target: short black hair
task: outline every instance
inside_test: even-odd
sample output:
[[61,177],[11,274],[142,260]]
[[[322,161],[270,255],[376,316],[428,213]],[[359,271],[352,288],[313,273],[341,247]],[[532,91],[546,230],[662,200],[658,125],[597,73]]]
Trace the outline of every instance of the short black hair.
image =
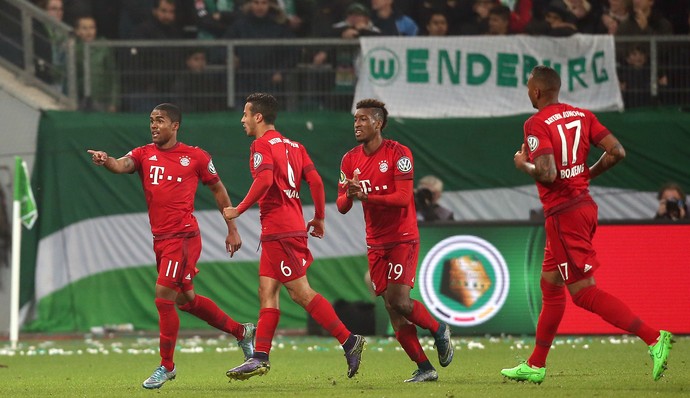
[[154,108],[154,110],[165,111],[167,115],[171,120],[173,122],[178,122],[181,126],[182,120],[182,114],[180,109],[177,105],[170,103],[161,103]]
[[502,4],[498,5],[496,5],[490,9],[489,14],[490,15],[495,15],[500,17],[506,21],[510,21],[511,12],[510,8]]
[[553,68],[543,65],[539,65],[534,67],[531,73],[534,79],[542,83],[545,89],[557,91],[560,90],[561,85],[561,81],[560,77],[557,72]]
[[275,124],[276,118],[277,120],[278,104],[277,99],[273,96],[267,93],[253,93],[246,98],[246,102],[251,104],[251,112],[255,114],[257,113],[261,113],[266,124]]
[[385,103],[376,99],[370,98],[361,100],[356,104],[356,109],[362,109],[362,108],[374,110],[374,116],[378,119],[382,121],[381,132],[387,124],[388,111],[385,107]]

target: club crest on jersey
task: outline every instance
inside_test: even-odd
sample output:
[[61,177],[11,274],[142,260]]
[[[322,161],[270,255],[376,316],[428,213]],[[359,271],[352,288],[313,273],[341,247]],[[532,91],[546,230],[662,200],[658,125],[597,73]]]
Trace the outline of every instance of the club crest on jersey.
[[406,156],[402,156],[397,162],[397,168],[400,172],[405,173],[410,172],[412,169],[412,162],[410,158]]
[[185,167],[189,166],[191,162],[189,157],[185,156],[182,156],[180,159],[180,164]]
[[210,173],[215,175],[217,172],[213,163],[212,160],[209,160],[209,162],[207,168],[209,172]]
[[387,172],[388,168],[388,165],[386,160],[382,160],[379,164],[379,168],[380,172],[384,173]]
[[527,142],[530,152],[533,152],[538,148],[539,144],[539,139],[536,137],[532,135],[529,135],[527,138]]
[[260,153],[255,153],[253,156],[253,165],[254,169],[258,168],[261,164],[262,163],[263,157]]

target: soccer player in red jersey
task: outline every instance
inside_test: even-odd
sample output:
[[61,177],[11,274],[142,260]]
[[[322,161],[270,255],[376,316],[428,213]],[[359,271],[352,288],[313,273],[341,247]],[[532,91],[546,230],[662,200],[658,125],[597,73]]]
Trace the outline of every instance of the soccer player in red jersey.
[[[590,181],[625,158],[625,150],[617,139],[590,111],[559,102],[558,97],[561,85],[560,77],[554,69],[544,66],[537,66],[532,71],[527,84],[529,99],[538,112],[524,123],[524,143],[514,156],[515,166],[535,179],[545,215],[546,244],[541,276],[542,308],[537,325],[535,347],[529,359],[515,367],[501,370],[501,374],[512,380],[540,383],[544,380],[546,359],[564,312],[566,303],[565,288],[569,291],[574,304],[598,315],[611,324],[638,336],[648,345],[653,362],[653,379],[657,380],[663,375],[673,336],[669,332],[652,328],[645,323],[617,298],[598,288],[593,275],[600,265],[591,242],[597,226],[598,209],[588,190]],[[589,168],[586,164],[591,145],[604,149],[604,154]]]
[[[164,103],[155,107],[150,115],[150,127],[153,143],[136,148],[117,160],[103,151],[89,150],[94,164],[101,166],[116,174],[137,172],[141,180],[148,208],[158,275],[155,290],[155,303],[159,316],[161,364],[142,385],[146,389],[160,388],[166,381],[176,378],[176,369],[173,357],[179,326],[179,318],[174,306],[205,321],[210,325],[236,337],[246,358],[253,354],[254,325],[250,323],[240,324],[225,313],[211,299],[194,293],[193,279],[198,272],[196,264],[200,256],[202,244],[197,221],[193,214],[194,198],[200,181],[209,187],[220,210],[232,204],[227,192],[218,176],[209,154],[201,149],[178,142],[177,135],[181,122],[181,112],[176,105]],[[226,248],[231,256],[240,249],[242,242],[234,222],[227,221],[228,234],[226,238]]]
[[375,294],[383,297],[397,339],[410,358],[419,367],[406,382],[436,381],[439,375],[426,356],[418,340],[416,325],[429,330],[433,334],[441,366],[449,366],[454,354],[448,325],[440,323],[433,318],[423,304],[410,298],[410,291],[414,287],[419,249],[419,236],[413,192],[413,157],[409,148],[395,141],[383,138],[382,132],[386,125],[388,113],[383,102],[373,99],[365,99],[357,103],[354,118],[355,139],[361,144],[348,152],[342,157],[337,205],[338,209],[343,215],[350,210],[355,199],[362,203],[366,227],[366,236],[370,276]]
[[[357,373],[366,339],[361,336],[352,334],[338,317],[330,303],[310,287],[306,273],[313,260],[307,245],[307,231],[314,237],[322,238],[324,234],[325,194],[322,180],[303,145],[285,137],[274,128],[277,115],[277,100],[267,93],[255,93],[247,97],[241,121],[247,136],[255,137],[250,150],[250,168],[254,181],[246,196],[237,207],[227,207],[223,212],[226,219],[231,220],[239,216],[258,201],[262,230],[260,239],[262,247],[259,270],[259,289],[260,311],[256,331],[254,356],[244,363],[227,371],[226,375],[231,379],[244,380],[256,375],[263,375],[270,370],[269,354],[274,334],[280,317],[279,296],[281,285],[286,287],[292,300],[301,306],[343,346],[348,367],[347,376],[351,378]],[[305,225],[300,197],[300,186],[303,179],[309,184],[315,208],[315,216]]]

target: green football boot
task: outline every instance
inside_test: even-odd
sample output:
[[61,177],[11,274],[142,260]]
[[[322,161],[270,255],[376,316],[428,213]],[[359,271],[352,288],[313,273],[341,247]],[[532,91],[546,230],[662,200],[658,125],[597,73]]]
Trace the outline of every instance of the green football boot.
[[534,368],[530,366],[525,362],[521,362],[518,366],[511,368],[501,370],[501,374],[505,377],[511,380],[522,382],[527,381],[538,384],[542,383],[545,377],[546,372],[545,367],[538,368]]
[[660,379],[667,368],[667,361],[669,353],[672,347],[673,335],[667,331],[661,330],[659,340],[653,345],[649,346],[649,353],[653,361],[653,370],[652,375],[654,380],[656,381]]

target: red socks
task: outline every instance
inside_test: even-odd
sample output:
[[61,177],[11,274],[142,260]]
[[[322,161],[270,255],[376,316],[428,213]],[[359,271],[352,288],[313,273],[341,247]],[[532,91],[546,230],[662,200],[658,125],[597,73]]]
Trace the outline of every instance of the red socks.
[[280,315],[280,310],[273,308],[265,308],[260,310],[255,335],[255,351],[265,353],[268,355],[271,349],[273,337],[279,321]]
[[600,289],[595,286],[589,286],[579,291],[573,298],[573,302],[577,305],[589,311],[597,314],[607,322],[619,328],[634,334],[641,338],[648,345],[654,344],[659,335],[658,330],[652,329],[630,310],[629,307],[617,298]]
[[566,301],[565,286],[556,286],[541,278],[540,282],[542,294],[542,307],[538,321],[535,339],[535,347],[532,354],[528,360],[528,364],[538,367],[545,367],[546,359],[553,341],[557,333],[558,327],[562,319],[566,306]]
[[159,316],[159,345],[161,360],[161,364],[169,371],[174,370],[174,363],[173,358],[179,327],[179,318],[175,308],[174,301],[156,298],[155,301]]
[[244,336],[244,327],[229,316],[219,308],[215,302],[206,297],[197,294],[193,300],[178,308],[193,315],[205,321],[210,325],[218,329],[231,334],[238,339],[242,339]]
[[434,319],[430,314],[423,304],[416,300],[412,300],[413,302],[413,311],[405,318],[410,322],[424,329],[430,330],[434,335],[438,330],[440,326],[439,322]]
[[318,293],[309,303],[305,308],[308,313],[313,317],[316,322],[330,333],[334,337],[338,340],[340,344],[344,344],[351,333],[341,321],[335,312],[331,304]]
[[407,324],[395,332],[396,338],[411,360],[418,364],[422,362],[429,361],[423,350],[419,342],[417,334],[416,326],[412,324]]

